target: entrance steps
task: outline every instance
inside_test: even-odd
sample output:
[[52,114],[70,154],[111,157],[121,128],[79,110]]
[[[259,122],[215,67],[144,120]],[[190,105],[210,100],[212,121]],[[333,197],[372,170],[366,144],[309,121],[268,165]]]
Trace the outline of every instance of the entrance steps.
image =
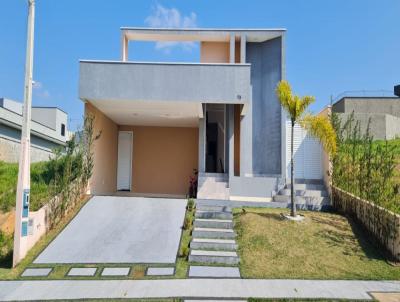
[[240,278],[240,273],[237,266],[239,262],[239,257],[237,253],[237,245],[235,240],[236,234],[233,228],[234,224],[233,219],[232,210],[229,206],[221,205],[214,205],[210,203],[206,205],[197,204],[195,213],[194,228],[192,234],[192,239],[190,244],[189,263],[190,261],[189,277],[203,277],[226,278]]
[[201,173],[198,177],[198,185],[197,198],[202,199],[214,199],[229,200],[229,196],[230,194],[229,189],[229,185],[228,183],[229,179],[227,174],[217,173]]
[[[298,209],[313,210],[320,210],[325,209],[330,207],[330,200],[329,195],[322,180],[318,180],[296,179],[294,187],[295,191],[295,199]],[[279,190],[278,194],[272,197],[274,202],[287,203],[291,203],[291,184],[287,183],[283,189]]]

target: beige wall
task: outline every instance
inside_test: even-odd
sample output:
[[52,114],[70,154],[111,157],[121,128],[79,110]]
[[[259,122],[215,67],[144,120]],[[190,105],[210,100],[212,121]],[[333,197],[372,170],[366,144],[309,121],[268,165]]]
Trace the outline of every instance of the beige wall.
[[117,171],[118,137],[118,126],[110,119],[95,107],[89,103],[85,103],[85,116],[91,114],[95,117],[94,122],[94,135],[101,131],[101,136],[94,144],[93,148],[94,158],[94,167],[93,174],[89,182],[89,189],[91,194],[108,194],[116,192]]
[[[322,161],[323,177],[324,183],[329,193],[330,195],[331,193],[331,184],[332,164],[330,158],[330,157],[324,149],[323,147],[322,150]],[[317,115],[319,116],[323,116],[328,118],[331,114],[331,106],[327,106]]]
[[132,192],[139,193],[167,194],[176,195],[187,195],[189,184],[189,177],[193,174],[193,169],[198,168],[198,128],[165,127],[125,126],[120,126],[118,130],[129,131],[133,131]]
[[200,57],[200,62],[205,63],[229,63],[230,49],[230,47],[229,42],[201,42]]

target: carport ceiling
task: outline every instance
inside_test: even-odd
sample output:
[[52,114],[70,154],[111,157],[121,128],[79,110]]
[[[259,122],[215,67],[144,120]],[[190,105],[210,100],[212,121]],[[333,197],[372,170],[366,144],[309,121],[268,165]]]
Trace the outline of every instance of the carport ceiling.
[[91,100],[90,102],[118,125],[131,125],[154,126],[177,127],[198,127],[198,120],[202,113],[201,103],[195,102],[182,102],[160,101],[125,101],[121,100],[115,101]]

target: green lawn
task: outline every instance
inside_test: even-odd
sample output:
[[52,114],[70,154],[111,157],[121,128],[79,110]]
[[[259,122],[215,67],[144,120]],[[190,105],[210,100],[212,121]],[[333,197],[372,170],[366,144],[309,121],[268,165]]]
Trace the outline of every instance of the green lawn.
[[386,262],[383,256],[368,240],[364,232],[356,225],[344,217],[336,214],[317,212],[303,212],[306,219],[300,223],[285,220],[279,215],[287,209],[278,209],[246,208],[244,213],[239,209],[234,211],[235,226],[238,236],[239,252],[241,260],[240,265],[241,275],[245,278],[284,278],[307,279],[357,279],[400,280],[400,267],[395,267]]
[[[13,208],[15,204],[17,179],[18,177],[18,163],[6,163],[0,160],[0,211],[7,212]],[[31,163],[31,190],[30,207],[32,211],[39,209],[43,204],[44,202],[48,201],[52,193],[49,183],[48,177],[46,177],[45,162]]]

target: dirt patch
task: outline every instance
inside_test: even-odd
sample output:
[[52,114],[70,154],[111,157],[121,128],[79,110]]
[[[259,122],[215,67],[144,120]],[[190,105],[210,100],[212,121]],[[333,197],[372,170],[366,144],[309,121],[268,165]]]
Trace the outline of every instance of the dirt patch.
[[13,234],[14,230],[15,220],[15,212],[14,210],[6,213],[4,213],[0,212],[0,231],[4,232],[6,235],[10,235]]

